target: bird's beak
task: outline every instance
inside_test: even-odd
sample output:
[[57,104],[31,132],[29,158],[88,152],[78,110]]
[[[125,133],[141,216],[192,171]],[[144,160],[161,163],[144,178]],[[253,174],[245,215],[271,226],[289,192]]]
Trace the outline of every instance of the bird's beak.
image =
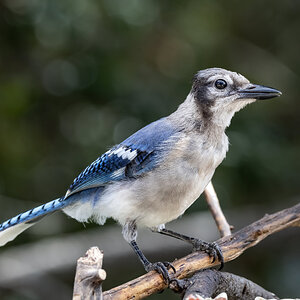
[[239,99],[253,99],[262,100],[269,99],[280,96],[282,94],[280,91],[273,88],[268,87],[260,85],[252,84],[250,86],[245,89],[238,91],[239,97],[240,95]]

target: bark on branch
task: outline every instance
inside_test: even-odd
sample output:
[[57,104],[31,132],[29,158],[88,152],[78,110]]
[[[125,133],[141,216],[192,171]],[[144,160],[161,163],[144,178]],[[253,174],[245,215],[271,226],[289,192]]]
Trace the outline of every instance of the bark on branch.
[[232,274],[211,269],[200,271],[193,275],[191,279],[183,279],[181,285],[185,287],[183,291],[183,300],[211,298],[221,294],[221,293],[226,292],[226,294],[230,300],[237,300],[241,299],[246,300],[253,300],[258,296],[263,297],[269,299],[279,299],[276,295],[266,290],[260,286],[249,280],[245,278]]
[[[224,256],[225,262],[230,261],[238,257],[247,249],[254,246],[268,236],[274,233],[282,230],[288,227],[299,226],[300,224],[300,203],[292,207],[278,212],[271,215],[266,215],[261,219],[231,235],[222,238],[217,241],[222,250]],[[153,271],[131,281],[103,293],[103,300],[118,299],[141,299],[166,288],[166,286],[161,276],[155,272]],[[214,266],[218,264],[218,261],[212,264],[208,256],[200,252],[194,252],[187,256],[173,262],[173,264],[176,269],[175,277],[181,279],[192,276],[196,272],[202,269]]]

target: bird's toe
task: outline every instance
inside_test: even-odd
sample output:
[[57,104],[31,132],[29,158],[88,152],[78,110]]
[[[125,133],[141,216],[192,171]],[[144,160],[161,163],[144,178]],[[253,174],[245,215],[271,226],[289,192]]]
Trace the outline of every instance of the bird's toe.
[[161,274],[166,284],[169,285],[171,281],[171,278],[168,269],[172,269],[175,274],[176,270],[174,266],[171,263],[167,262],[154,262],[156,263],[151,263],[145,267],[145,270],[148,272],[152,270],[154,270]]
[[223,268],[224,264],[224,259],[221,248],[219,246],[216,242],[209,243],[198,239],[194,239],[192,242],[193,247],[193,251],[203,251],[209,255],[212,259],[212,263],[214,263],[217,259],[220,263],[220,270]]

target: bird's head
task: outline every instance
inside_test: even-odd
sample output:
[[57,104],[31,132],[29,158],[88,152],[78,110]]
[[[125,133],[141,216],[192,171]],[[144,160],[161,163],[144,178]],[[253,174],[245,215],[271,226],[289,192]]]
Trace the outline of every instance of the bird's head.
[[202,114],[202,117],[219,125],[227,127],[234,113],[238,111],[250,103],[260,100],[270,99],[281,95],[281,92],[272,88],[260,85],[250,83],[248,79],[238,73],[219,68],[212,68],[208,69],[202,70],[195,75],[191,92],[191,95]]

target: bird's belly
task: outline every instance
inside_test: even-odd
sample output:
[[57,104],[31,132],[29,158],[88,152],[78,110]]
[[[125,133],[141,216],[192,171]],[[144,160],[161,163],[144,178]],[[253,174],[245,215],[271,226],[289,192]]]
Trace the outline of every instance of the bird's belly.
[[144,213],[145,204],[141,204],[142,217],[141,217],[136,221],[140,226],[155,227],[161,224],[169,222],[177,218],[185,212],[187,208],[191,206],[197,199],[201,194],[210,180],[210,176],[206,176],[206,178],[201,178],[196,175],[193,179],[188,181],[184,179],[180,182],[173,181],[174,183],[165,187],[164,182],[160,189],[154,194],[152,199],[148,199],[147,207],[147,211],[148,212]]
[[[197,172],[194,170],[189,170],[189,172],[184,168],[180,169],[180,165],[177,170],[167,179],[156,177],[157,185],[160,187],[155,191],[153,191],[152,198],[148,198],[147,213],[137,222],[141,225],[149,227],[154,227],[171,221],[177,218],[184,213],[187,208],[200,196],[211,179],[213,172],[201,173]],[[141,203],[141,211],[144,205]]]
[[106,189],[95,209],[98,212],[103,216],[108,217],[112,217],[122,224],[124,224],[129,220],[135,220],[138,226],[149,227],[154,227],[168,222],[177,218],[184,213],[187,208],[199,197],[213,176],[214,168],[210,170],[204,167],[202,172],[196,168],[191,167],[189,163],[179,163],[172,165],[171,169],[162,168],[150,173],[143,177],[132,181],[116,183]]

